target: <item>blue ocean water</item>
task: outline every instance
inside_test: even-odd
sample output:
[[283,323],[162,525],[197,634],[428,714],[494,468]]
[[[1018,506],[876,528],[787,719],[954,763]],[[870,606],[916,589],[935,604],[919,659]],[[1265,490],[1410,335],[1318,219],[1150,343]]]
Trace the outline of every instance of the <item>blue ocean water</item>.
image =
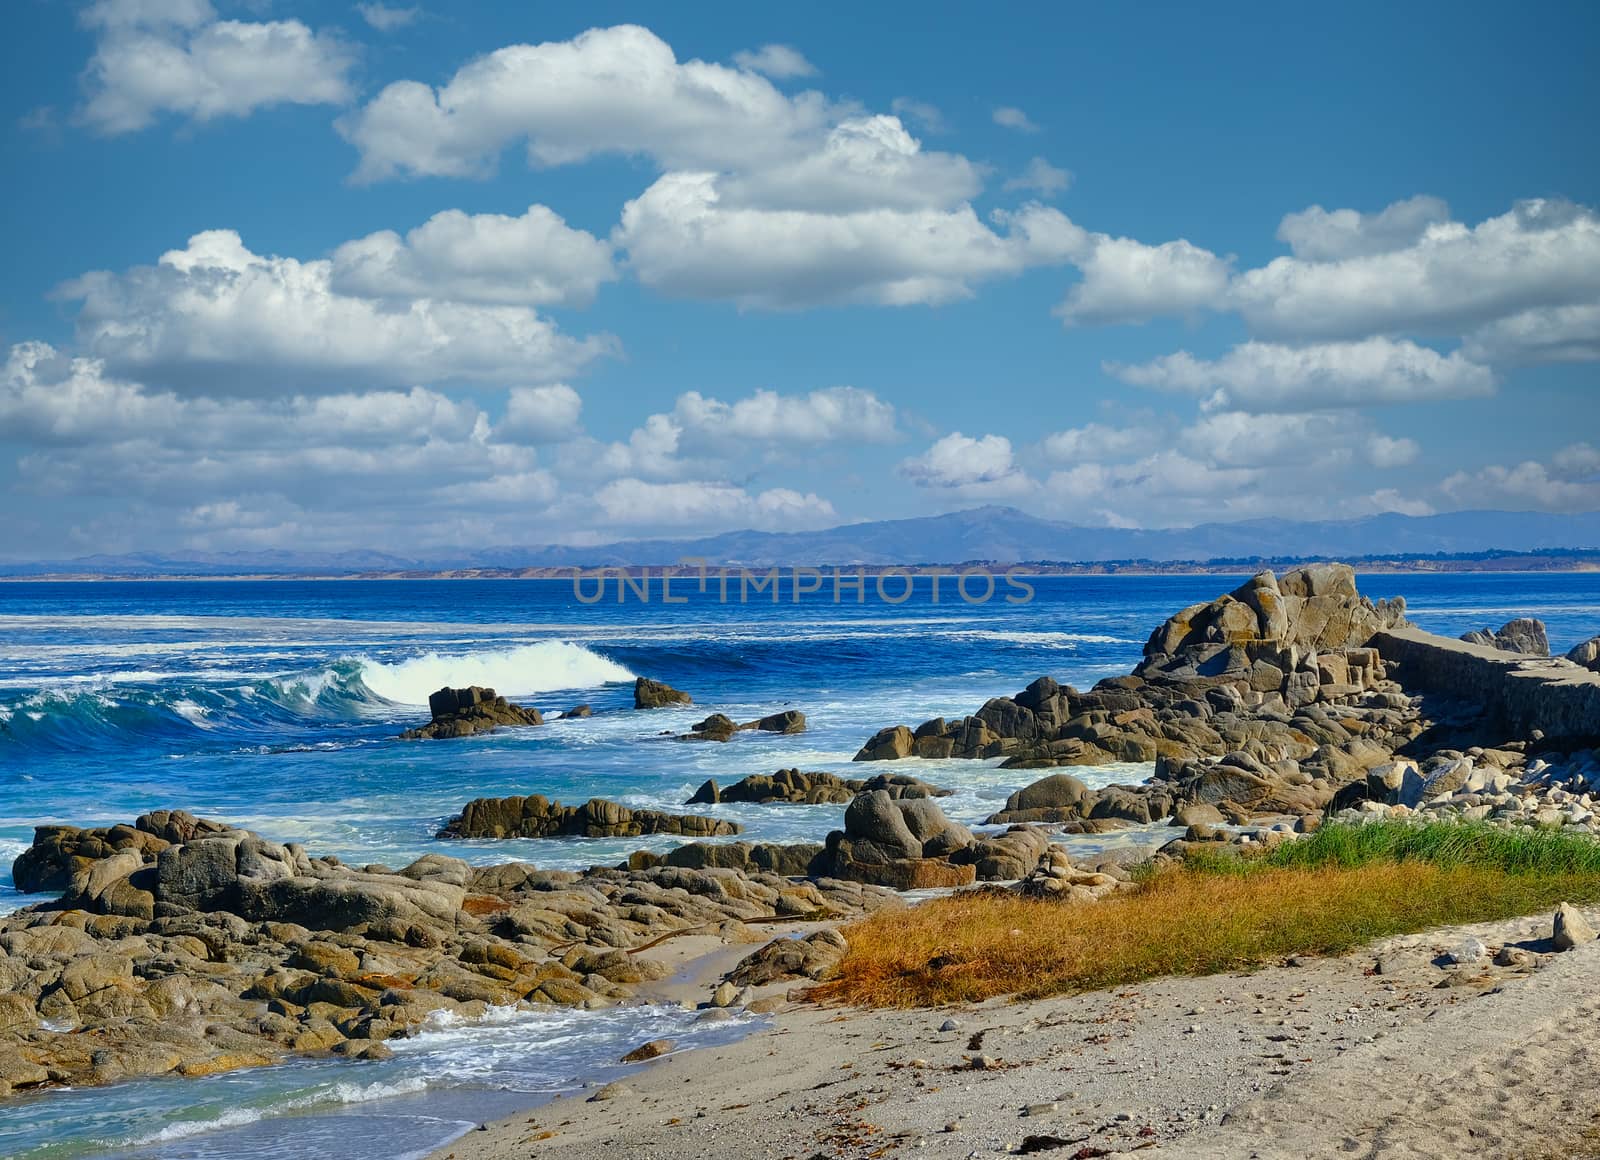
[[[563,869],[616,862],[637,847],[669,848],[674,840],[447,842],[432,837],[442,821],[473,796],[537,792],[572,803],[597,795],[639,806],[676,810],[707,776],[726,782],[788,766],[860,774],[849,758],[882,725],[964,714],[1046,672],[1080,687],[1130,668],[1152,628],[1175,610],[1233,587],[1239,577],[1035,577],[1029,601],[1002,581],[991,599],[969,602],[944,578],[936,603],[927,577],[899,604],[880,599],[870,579],[859,602],[853,589],[766,593],[675,580],[672,604],[608,586],[600,602],[580,600],[570,580],[17,582],[0,584],[0,908],[30,901],[12,890],[8,866],[40,823],[109,824],[157,807],[183,808],[358,863],[401,865],[433,849],[478,862],[520,859]],[[714,1034],[682,1013],[654,1009],[509,1017],[492,1027],[446,1028],[405,1044],[397,1059],[381,1065],[302,1063],[205,1081],[148,1082],[100,1092],[56,1093],[0,1107],[0,1153],[10,1155],[315,1156],[336,1140],[346,1156],[396,1156],[441,1143],[466,1125],[593,1074],[617,1044],[668,1028],[679,1038]],[[1369,595],[1405,595],[1420,626],[1451,635],[1525,614],[1544,618],[1558,653],[1600,630],[1600,574],[1401,574],[1364,577]],[[425,718],[428,692],[475,682],[551,713],[588,702],[596,716],[449,742],[399,742],[394,734]],[[943,805],[958,821],[977,822],[1030,777],[986,762],[914,762],[906,768],[959,791]],[[717,806],[756,840],[818,840],[839,822],[839,807]],[[806,712],[811,729],[796,737],[741,734],[728,744],[683,744],[664,737],[717,710],[742,721],[788,706]],[[632,712],[633,676],[657,677],[694,695],[693,708]],[[1099,783],[1147,776],[1138,766],[1092,771]],[[274,1128],[285,1115],[296,1117],[294,1132]]]

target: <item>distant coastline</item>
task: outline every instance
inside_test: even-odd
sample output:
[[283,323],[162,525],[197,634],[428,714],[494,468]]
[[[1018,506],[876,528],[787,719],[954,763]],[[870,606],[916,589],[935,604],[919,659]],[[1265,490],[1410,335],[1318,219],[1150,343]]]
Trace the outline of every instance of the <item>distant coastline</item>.
[[[597,563],[592,565],[344,571],[158,572],[71,572],[0,575],[0,583],[34,582],[191,581],[571,580],[577,568],[590,577],[603,568],[608,575],[699,577],[699,563],[678,565]],[[953,574],[965,569],[1009,570],[1020,576],[1106,576],[1235,575],[1328,561],[1332,556],[1229,557],[1205,560],[1011,561],[972,559],[957,562],[902,564],[843,562],[744,565],[735,560],[710,566],[747,567],[757,573],[812,567],[862,572],[865,576]],[[1461,573],[1600,573],[1600,550],[1549,550],[1545,551],[1402,554],[1338,557],[1364,574]]]

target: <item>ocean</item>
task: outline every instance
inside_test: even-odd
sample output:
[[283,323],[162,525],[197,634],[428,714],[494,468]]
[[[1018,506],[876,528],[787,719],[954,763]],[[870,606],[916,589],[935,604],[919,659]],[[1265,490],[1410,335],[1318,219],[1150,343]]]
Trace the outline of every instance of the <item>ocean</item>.
[[[988,600],[985,587],[919,579],[903,601],[904,580],[835,592],[830,574],[816,591],[760,590],[678,579],[666,604],[657,578],[645,602],[636,591],[556,580],[0,582],[0,911],[34,901],[11,887],[10,865],[40,823],[109,824],[158,808],[182,808],[354,862],[400,866],[432,850],[482,863],[520,859],[555,869],[617,863],[633,848],[670,849],[676,839],[440,842],[433,833],[471,797],[535,793],[574,804],[595,796],[675,812],[708,776],[725,783],[789,766],[861,775],[849,758],[881,726],[965,714],[1045,673],[1082,688],[1131,668],[1151,630],[1170,613],[1234,587],[1242,575],[1031,578],[1031,598],[1001,580]],[[201,1080],[146,1080],[93,1091],[56,1091],[0,1104],[0,1154],[19,1157],[394,1157],[424,1154],[475,1124],[618,1073],[616,1057],[642,1040],[667,1034],[686,1046],[727,1040],[759,1021],[707,1024],[678,1009],[640,1007],[597,1012],[503,1012],[481,1025],[443,1025],[394,1045],[397,1058],[380,1063],[310,1060]],[[1556,653],[1600,631],[1600,574],[1371,574],[1361,582],[1369,596],[1405,595],[1418,625],[1451,636],[1527,614],[1545,619]],[[551,714],[587,702],[595,716],[461,740],[402,743],[395,734],[426,719],[430,691],[479,683]],[[997,762],[911,761],[902,767],[958,792],[940,803],[955,820],[975,824],[1036,774],[998,770]],[[730,805],[698,808],[739,820],[751,841],[817,841],[841,819],[839,806]],[[714,711],[742,721],[792,706],[808,715],[809,731],[792,737],[742,733],[727,743],[680,744],[667,737]],[[632,712],[634,676],[658,678],[694,695],[693,708]],[[1150,767],[1129,764],[1078,772],[1094,785],[1145,778]],[[1134,831],[1080,842],[1160,841],[1160,833]]]

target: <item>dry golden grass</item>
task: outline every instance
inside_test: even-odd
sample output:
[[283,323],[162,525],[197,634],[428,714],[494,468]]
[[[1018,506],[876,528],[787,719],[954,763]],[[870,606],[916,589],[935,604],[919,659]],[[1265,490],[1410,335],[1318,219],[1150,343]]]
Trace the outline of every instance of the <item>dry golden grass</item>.
[[1483,865],[1438,866],[1419,860],[1342,867],[1253,867],[1242,873],[1180,867],[1157,875],[1137,888],[1089,905],[1025,899],[998,891],[963,894],[868,918],[844,930],[850,945],[838,978],[813,990],[814,998],[877,1007],[911,1007],[975,1001],[1008,994],[1032,998],[1117,986],[1164,975],[1202,975],[1269,964],[1295,954],[1339,954],[1375,939],[1444,925],[1486,921],[1553,908],[1557,902],[1600,899],[1600,875],[1591,872],[1513,873]]

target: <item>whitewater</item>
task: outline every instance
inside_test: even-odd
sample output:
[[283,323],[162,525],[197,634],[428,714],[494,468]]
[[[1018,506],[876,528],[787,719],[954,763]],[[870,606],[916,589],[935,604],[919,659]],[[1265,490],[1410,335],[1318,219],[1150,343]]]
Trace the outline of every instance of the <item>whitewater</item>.
[[[398,866],[437,850],[478,863],[523,859],[553,869],[617,863],[634,849],[670,849],[675,839],[439,842],[436,830],[471,797],[536,792],[571,803],[595,796],[675,812],[706,777],[726,782],[791,766],[859,776],[850,757],[881,726],[963,714],[1046,673],[1082,688],[1132,667],[1151,629],[1171,612],[1234,586],[1235,577],[1043,577],[1028,604],[932,602],[923,588],[904,604],[790,598],[726,604],[689,589],[689,604],[580,603],[568,581],[229,581],[0,584],[0,910],[36,901],[13,890],[9,865],[40,823],[111,824],[157,808],[185,808],[355,863]],[[503,1012],[479,1025],[437,1025],[379,1064],[310,1060],[201,1080],[145,1082],[13,1100],[0,1113],[0,1156],[387,1157],[423,1154],[477,1123],[615,1073],[619,1054],[659,1034],[693,1044],[742,1033],[742,1025],[701,1025],[679,1009],[634,1008],[599,1012]],[[1558,651],[1600,631],[1600,575],[1377,575],[1362,582],[1372,596],[1405,594],[1421,627],[1452,635],[1528,613],[1543,617]],[[399,742],[396,733],[425,719],[428,693],[465,684],[489,685],[550,715],[587,703],[596,715],[451,742]],[[913,772],[957,791],[941,804],[955,820],[976,824],[1029,777],[984,761],[916,761]],[[742,824],[750,841],[816,841],[839,823],[839,807],[735,804],[709,808]],[[795,736],[740,734],[727,744],[681,745],[663,737],[717,711],[743,721],[791,706],[807,714],[809,731]],[[694,695],[694,707],[634,713],[630,685],[638,674],[663,680]],[[1092,785],[1142,778],[1148,767],[1110,766],[1083,772]],[[1083,842],[1159,841],[1163,835],[1133,832]]]

